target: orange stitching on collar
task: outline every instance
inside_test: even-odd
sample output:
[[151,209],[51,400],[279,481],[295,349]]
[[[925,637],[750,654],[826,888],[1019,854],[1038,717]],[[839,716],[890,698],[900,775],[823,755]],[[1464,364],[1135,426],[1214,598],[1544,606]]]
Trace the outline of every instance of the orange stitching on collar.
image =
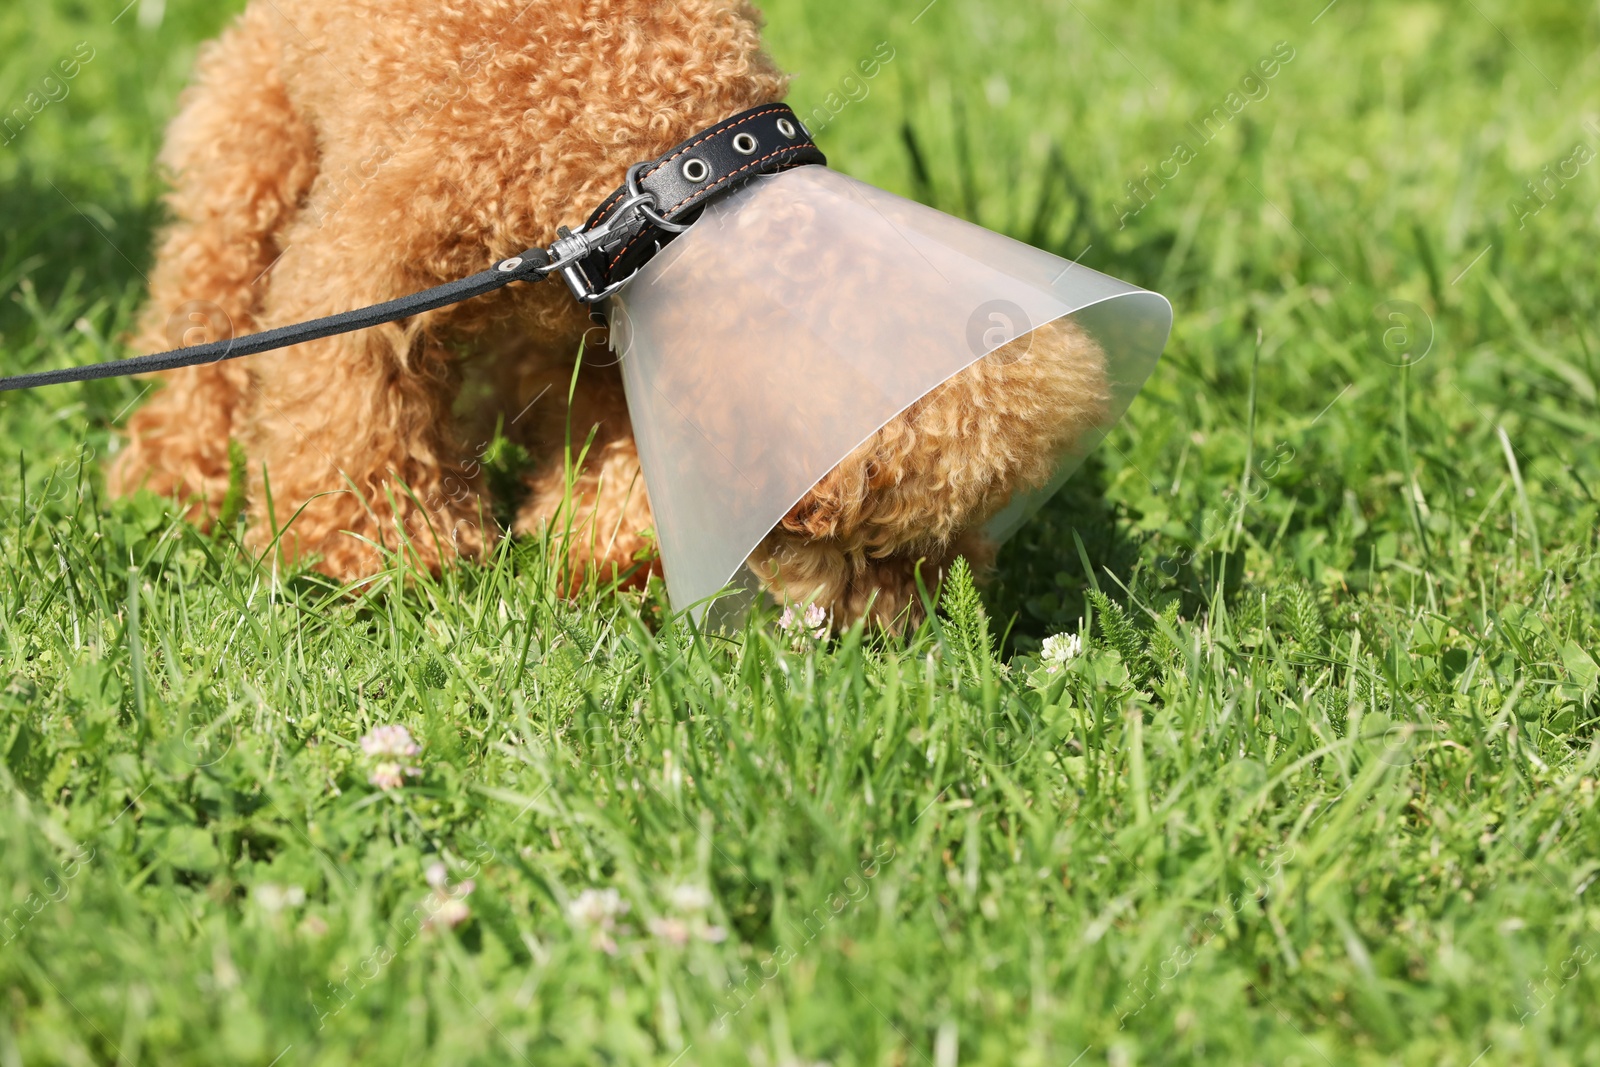
[[[670,215],[696,199],[707,194],[717,186],[734,178],[745,171],[786,153],[806,149],[808,145],[790,145],[755,160],[721,178],[680,202],[663,214]],[[648,225],[633,236],[611,262],[607,270],[614,270],[632,248],[650,227]]]

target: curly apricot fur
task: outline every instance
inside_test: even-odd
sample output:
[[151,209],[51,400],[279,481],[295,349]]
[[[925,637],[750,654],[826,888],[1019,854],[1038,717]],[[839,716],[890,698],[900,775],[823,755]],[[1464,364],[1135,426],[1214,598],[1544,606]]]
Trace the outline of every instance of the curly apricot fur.
[[[761,49],[759,14],[741,0],[470,0],[450,6],[370,0],[256,0],[202,55],[160,158],[171,177],[170,213],[136,340],[145,352],[174,347],[191,301],[215,306],[241,335],[396,297],[459,276],[549,239],[621,183],[627,167],[736,112],[784,97],[787,80]],[[228,439],[242,442],[249,461],[250,543],[312,558],[324,572],[353,582],[382,566],[374,545],[405,545],[425,567],[479,554],[496,536],[468,426],[493,426],[493,407],[539,460],[515,529],[563,528],[570,575],[612,577],[637,566],[652,519],[615,367],[585,367],[568,410],[567,381],[589,321],[561,288],[523,285],[405,322],[307,344],[283,353],[173,373],[131,421],[109,483],[121,495],[146,487],[177,498],[202,523],[216,514],[228,484]],[[1018,488],[1043,481],[1058,450],[1099,419],[1106,398],[1099,350],[1067,323],[1040,330],[1026,355],[999,353],[978,363],[872,436],[783,520],[751,563],[779,596],[821,600],[842,620],[870,613],[887,625],[914,603],[916,566],[933,574],[959,550],[983,555],[972,531]],[[561,461],[568,423],[576,446],[596,430],[585,464],[569,487]],[[463,382],[476,374],[491,382],[492,403],[457,412]]]

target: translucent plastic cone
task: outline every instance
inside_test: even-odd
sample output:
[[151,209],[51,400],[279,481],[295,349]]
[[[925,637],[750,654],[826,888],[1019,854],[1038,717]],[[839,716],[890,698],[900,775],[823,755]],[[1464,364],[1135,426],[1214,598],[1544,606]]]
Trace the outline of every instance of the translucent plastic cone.
[[1071,315],[1105,350],[1111,397],[1105,421],[1079,437],[1061,458],[1049,487],[1015,498],[987,527],[996,538],[1008,537],[1075,469],[1125,411],[1157,362],[1171,328],[1171,307],[1164,298],[819,166],[806,166],[754,182],[709,208],[697,225],[666,248],[611,302],[612,345],[619,354],[670,597],[675,608],[695,607],[736,579],[747,586],[743,564],[773,527],[828,472],[883,425],[973,362],[1047,323]]

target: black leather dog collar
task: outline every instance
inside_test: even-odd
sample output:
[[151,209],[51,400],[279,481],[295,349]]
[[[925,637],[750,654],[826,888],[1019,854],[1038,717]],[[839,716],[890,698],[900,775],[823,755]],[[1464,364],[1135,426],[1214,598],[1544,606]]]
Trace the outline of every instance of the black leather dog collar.
[[149,355],[0,378],[1,391],[176,369],[252,355],[403,319],[489,293],[515,282],[537,282],[560,272],[577,298],[593,308],[616,290],[666,244],[693,223],[708,203],[758,176],[827,161],[793,111],[784,104],[769,104],[741,113],[698,134],[656,160],[633,165],[624,186],[605,200],[577,234],[563,226],[551,248],[533,248],[471,276],[384,303],[258,333]]
[[[826,159],[792,109],[782,104],[769,104],[743,112],[698,134],[649,163],[632,169],[629,182],[609,196],[593,213],[579,234],[591,234],[612,223],[605,241],[576,263],[578,278],[565,271],[576,295],[581,286],[591,295],[604,294],[635,273],[661,249],[695,221],[708,203],[738,188],[751,179],[806,165],[826,165]],[[629,211],[627,205],[642,193],[654,200],[654,209]],[[620,211],[628,218],[612,219]]]

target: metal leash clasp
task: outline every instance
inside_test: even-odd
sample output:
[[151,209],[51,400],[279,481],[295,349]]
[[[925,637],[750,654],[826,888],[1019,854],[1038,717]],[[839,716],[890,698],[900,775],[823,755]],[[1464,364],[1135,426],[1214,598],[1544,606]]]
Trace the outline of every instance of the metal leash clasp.
[[547,274],[560,272],[573,294],[580,302],[590,305],[598,304],[618,292],[638,271],[597,291],[581,266],[582,261],[599,251],[609,251],[633,233],[635,222],[641,219],[671,233],[684,233],[690,226],[672,222],[661,215],[656,208],[656,196],[639,186],[639,175],[654,161],[643,161],[629,167],[626,184],[627,196],[601,225],[593,229],[581,228],[575,232],[564,226],[558,230],[558,240],[548,249],[551,261],[545,269]]

